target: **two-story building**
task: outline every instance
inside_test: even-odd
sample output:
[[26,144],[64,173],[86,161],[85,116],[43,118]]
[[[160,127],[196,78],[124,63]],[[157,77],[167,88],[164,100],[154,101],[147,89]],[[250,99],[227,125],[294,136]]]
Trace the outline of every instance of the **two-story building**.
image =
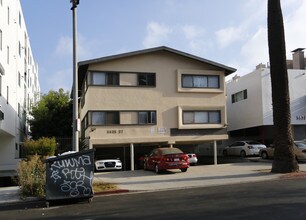
[[27,122],[27,118],[29,114],[30,107],[39,100],[40,87],[38,79],[38,67],[34,60],[20,2],[19,0],[10,0],[4,1],[0,0],[0,5],[0,176],[6,175],[4,171],[14,171],[19,160],[19,149],[20,145],[29,134],[29,126]]
[[147,153],[153,148],[160,146],[173,146],[181,148],[185,152],[192,151],[194,146],[199,143],[208,142],[214,143],[219,140],[224,140],[228,139],[227,130],[225,87],[225,77],[236,71],[235,69],[209,60],[167,47],[159,47],[79,62],[78,72],[80,93],[80,106],[79,111],[81,123],[81,138],[84,146],[96,149],[96,156],[117,157],[123,160],[125,169],[133,169],[138,157]]
[[[226,85],[227,89],[228,131],[231,140],[254,139],[262,142],[268,145],[272,143],[274,138],[273,120],[272,97],[270,70],[269,66],[263,64],[259,64],[254,71],[241,77],[235,76]],[[293,60],[287,60],[287,66],[289,85],[291,113],[291,122],[293,131],[294,139],[299,140],[306,139],[306,68],[306,60],[304,56],[303,48],[299,48],[293,51]]]

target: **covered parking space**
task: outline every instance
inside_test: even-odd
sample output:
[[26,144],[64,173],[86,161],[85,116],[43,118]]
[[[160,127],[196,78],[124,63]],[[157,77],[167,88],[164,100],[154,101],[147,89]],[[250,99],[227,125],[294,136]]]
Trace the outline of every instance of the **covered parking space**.
[[[93,145],[93,148],[95,148],[95,160],[100,159],[114,159],[118,158],[122,161],[123,169],[125,171],[129,170],[142,169],[143,163],[143,157],[148,154],[154,149],[158,147],[176,147],[180,149],[186,153],[195,153],[197,145],[201,142],[195,142],[190,141],[186,142],[177,142],[179,143],[171,142],[166,142],[144,143],[136,143],[112,145]],[[211,141],[213,148],[213,152],[214,164],[217,164],[217,140]]]

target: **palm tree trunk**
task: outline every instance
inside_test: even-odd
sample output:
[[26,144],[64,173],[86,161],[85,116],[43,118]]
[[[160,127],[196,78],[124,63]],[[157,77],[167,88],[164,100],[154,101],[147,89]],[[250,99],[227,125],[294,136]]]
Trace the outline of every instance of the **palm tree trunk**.
[[286,62],[286,56],[285,41],[283,19],[280,0],[268,0],[268,39],[270,63],[272,94],[273,116],[275,134],[274,145],[275,146],[274,159],[272,166],[272,172],[281,173],[295,172],[299,170],[299,167],[295,158],[294,147],[291,125],[290,100],[288,84],[288,78]]

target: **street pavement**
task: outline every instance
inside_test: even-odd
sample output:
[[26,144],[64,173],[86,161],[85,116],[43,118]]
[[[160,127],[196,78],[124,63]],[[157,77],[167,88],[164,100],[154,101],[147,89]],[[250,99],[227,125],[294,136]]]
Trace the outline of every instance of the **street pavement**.
[[[284,177],[288,177],[288,174],[275,174],[270,172],[271,168],[271,161],[265,162],[261,161],[257,162],[252,162],[212,165],[191,166],[186,173],[180,172],[179,170],[169,171],[157,175],[152,171],[137,170],[133,171],[100,172],[99,173],[95,173],[94,182],[103,182],[116,184],[120,190],[114,192],[114,193],[123,192],[127,192],[131,193],[148,191],[180,189],[198,187],[203,187],[232,184],[252,182],[272,180],[278,180]],[[35,200],[35,198],[27,198],[27,200],[21,200],[19,195],[20,191],[19,187],[0,187],[0,205],[7,205],[11,203],[27,202]],[[300,170],[306,172],[306,164],[299,164]]]

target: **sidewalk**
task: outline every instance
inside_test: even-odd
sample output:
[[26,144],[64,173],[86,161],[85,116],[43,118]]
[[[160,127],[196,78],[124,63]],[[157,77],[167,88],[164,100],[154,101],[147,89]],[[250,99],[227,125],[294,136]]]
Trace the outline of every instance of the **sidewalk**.
[[[211,186],[232,184],[252,182],[272,180],[276,180],[286,176],[288,174],[276,174],[270,173],[271,166],[271,162],[248,162],[244,163],[239,163],[215,165],[191,166],[187,172],[183,173],[177,170],[167,172],[158,175],[151,171],[138,170],[134,171],[106,172],[95,173],[94,183],[99,181],[116,184],[120,190],[132,192],[137,192],[161,190],[168,190],[198,187],[206,187]],[[0,206],[6,205],[9,203],[16,203],[24,201],[19,198],[19,187],[2,187],[0,190]],[[306,172],[306,164],[299,164],[300,170]],[[33,199],[27,200],[25,202],[33,201]]]

